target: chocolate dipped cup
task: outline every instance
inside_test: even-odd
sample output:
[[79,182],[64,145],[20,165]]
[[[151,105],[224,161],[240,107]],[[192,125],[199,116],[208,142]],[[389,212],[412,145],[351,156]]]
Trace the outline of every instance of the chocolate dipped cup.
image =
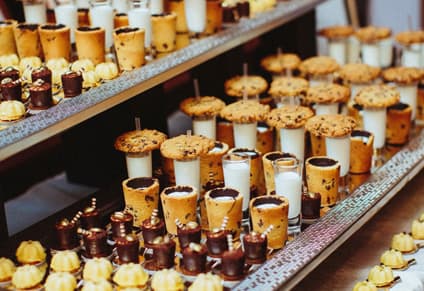
[[177,233],[178,239],[180,246],[181,249],[188,247],[190,243],[200,243],[201,237],[201,227],[197,222],[191,221],[186,224],[179,227],[177,225]]
[[206,246],[202,244],[190,243],[187,247],[182,250],[182,270],[184,274],[191,275],[195,275],[206,272],[206,268],[207,256],[208,251]]
[[151,248],[153,243],[154,239],[159,236],[164,236],[166,233],[165,223],[163,219],[162,219],[158,217],[154,216],[144,220],[142,224],[141,223],[142,234],[144,242],[144,246],[147,248]]
[[7,78],[9,78],[13,80],[13,81],[19,79],[20,71],[15,68],[11,66],[4,68],[0,70],[0,82]]
[[53,105],[52,90],[50,83],[47,83],[41,80],[39,82],[38,80],[29,88],[30,98],[30,108],[38,110],[46,109],[52,106]]
[[115,239],[119,237],[124,237],[127,235],[132,233],[133,221],[133,217],[130,213],[126,212],[114,212],[110,217],[111,229],[112,233],[112,237]]
[[92,228],[88,231],[85,231],[83,235],[83,241],[85,248],[84,256],[88,258],[101,257],[106,257],[111,254],[111,250],[107,243],[107,233],[105,230],[98,228]]
[[74,249],[80,245],[79,239],[77,233],[77,228],[76,224],[66,219],[63,219],[55,224],[55,243],[54,248],[60,250],[70,250]]
[[229,230],[223,230],[219,228],[215,228],[210,231],[206,232],[206,236],[207,238],[206,243],[208,250],[209,256],[214,257],[221,257],[224,252],[224,251],[228,250],[228,248],[227,235],[231,233]]
[[99,211],[94,207],[86,207],[83,211],[81,217],[81,225],[83,229],[100,228],[102,227],[101,219]]
[[81,73],[77,72],[69,71],[61,75],[62,84],[64,95],[65,98],[69,98],[77,96],[81,94],[82,92],[83,78]]
[[266,260],[267,248],[268,241],[267,240],[267,236],[264,236],[259,233],[253,231],[243,236],[243,245],[246,261],[249,264],[261,264]]
[[31,79],[33,83],[40,79],[47,83],[52,84],[52,72],[49,68],[45,66],[42,66],[38,68],[33,70],[31,73]]
[[225,251],[222,257],[221,266],[221,273],[224,279],[233,280],[238,280],[242,278],[244,274],[244,270],[245,256],[241,249],[231,250]]
[[1,89],[1,94],[2,98],[0,98],[1,99],[6,101],[7,100],[16,100],[21,101],[22,99],[22,85],[20,81],[18,80],[13,81],[11,78],[7,78],[2,80],[0,85]]
[[115,240],[116,245],[116,249],[118,257],[118,263],[121,264],[134,263],[138,264],[139,262],[139,247],[140,245],[139,240],[137,236],[132,234],[130,234],[123,237],[120,237]]
[[157,269],[168,269],[173,267],[175,263],[175,257],[176,243],[171,239],[167,236],[162,237],[157,237],[153,242],[152,246],[153,252],[152,261],[154,265]]

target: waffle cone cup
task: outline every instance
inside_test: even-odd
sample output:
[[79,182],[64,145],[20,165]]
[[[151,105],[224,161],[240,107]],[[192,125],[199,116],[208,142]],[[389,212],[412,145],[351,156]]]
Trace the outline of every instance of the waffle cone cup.
[[54,59],[63,58],[69,61],[71,52],[70,29],[69,27],[59,24],[47,24],[39,27],[40,39],[44,54],[46,60]]
[[222,1],[218,0],[208,0],[207,3],[207,23],[205,31],[205,34],[209,35],[218,32],[222,27],[223,18],[222,5]]
[[113,35],[114,39],[114,43],[118,61],[119,66],[121,71],[129,71],[141,67],[144,63],[145,59],[145,55],[144,42],[145,33],[144,29],[126,27],[115,29]]
[[75,30],[76,47],[79,60],[80,59],[88,59],[92,61],[96,65],[105,61],[105,32],[104,28],[99,28],[81,27]]
[[168,11],[174,12],[177,16],[176,25],[176,29],[177,33],[187,33],[188,31],[187,23],[186,22],[184,1],[174,1],[170,0],[172,1],[168,1]]
[[17,50],[14,37],[14,32],[13,30],[17,23],[15,20],[4,20],[0,26],[0,55],[5,55],[16,54]]
[[39,33],[38,28],[39,24],[30,24],[22,23],[14,27],[14,36],[18,54],[21,59],[27,57],[31,57],[35,56],[40,57],[42,56],[42,50],[41,46]]
[[355,136],[351,136],[351,146],[350,163],[350,167],[349,171],[356,174],[361,173],[368,173],[371,169],[372,163],[373,149],[374,135],[371,134],[365,144],[362,139],[356,138]]

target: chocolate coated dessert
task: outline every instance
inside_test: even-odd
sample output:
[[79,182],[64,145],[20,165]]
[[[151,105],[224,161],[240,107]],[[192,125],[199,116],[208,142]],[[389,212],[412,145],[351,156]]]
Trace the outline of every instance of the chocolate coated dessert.
[[33,109],[46,109],[52,106],[53,104],[52,92],[50,83],[45,83],[47,82],[39,81],[41,82],[36,82],[31,86],[29,90],[30,94],[30,104]]
[[152,259],[154,264],[156,268],[161,269],[165,269],[172,268],[175,263],[175,257],[176,243],[167,236],[159,237],[155,238],[152,245],[153,253]]
[[308,219],[316,219],[320,217],[321,196],[319,193],[306,193],[302,195],[302,208],[301,206],[302,212],[302,217]]
[[6,78],[1,81],[1,88],[2,100],[14,100],[21,101],[22,97],[22,86],[21,82],[17,80],[15,81],[14,81],[10,78]]
[[56,241],[54,247],[55,249],[62,250],[70,250],[75,248],[79,246],[79,239],[77,233],[77,229],[76,224],[71,222],[66,219],[64,219],[55,224],[55,237]]
[[189,246],[183,249],[182,254],[183,258],[182,259],[183,272],[188,274],[193,275],[206,272],[206,268],[207,254],[208,253],[207,248],[205,245],[194,243],[190,243]]
[[207,239],[206,243],[208,250],[210,256],[215,257],[220,257],[224,252],[224,251],[228,250],[228,244],[226,236],[231,232],[227,230],[223,230],[217,229],[216,230],[210,231],[206,233]]
[[237,7],[235,6],[223,6],[223,22],[226,23],[233,23],[237,22],[238,18],[238,14]]
[[133,217],[130,213],[124,212],[115,212],[111,215],[110,219],[111,225],[112,237],[115,239],[119,237],[123,237],[132,232],[133,218]]
[[177,233],[180,246],[181,249],[188,247],[191,242],[196,243],[200,243],[201,237],[201,227],[198,223],[194,222],[189,222],[181,228],[177,228]]
[[134,263],[139,263],[139,240],[137,236],[132,234],[131,234],[124,237],[120,237],[115,240],[116,245],[116,249],[118,256],[118,260],[119,264]]
[[222,256],[221,269],[222,275],[231,279],[236,279],[242,277],[244,274],[244,270],[245,256],[242,250],[238,249],[234,250],[229,250],[224,252]]
[[238,14],[240,18],[243,17],[249,17],[250,15],[250,5],[248,1],[240,1],[242,2],[237,2],[237,4],[236,6]]
[[88,207],[83,210],[83,214],[81,216],[81,225],[83,229],[100,228],[102,227],[100,218],[100,214],[99,212],[96,208],[90,207]]
[[91,228],[88,232],[83,235],[83,240],[85,248],[85,256],[89,258],[98,257],[105,257],[110,255],[111,251],[107,243],[107,234],[105,230],[98,228]]
[[64,94],[65,98],[68,98],[77,96],[81,94],[82,92],[82,87],[83,81],[82,74],[78,72],[72,72],[74,71],[63,73],[61,77]]
[[155,238],[159,236],[162,236],[166,234],[166,230],[164,220],[157,217],[156,216],[153,220],[150,218],[144,220],[141,226],[142,230],[142,234],[144,242],[144,246],[147,247],[151,247]]
[[12,67],[7,67],[1,70],[0,71],[0,81],[1,83],[4,79],[9,78],[13,80],[18,80],[19,78],[19,71],[16,69]]
[[50,69],[46,67],[41,67],[39,68],[34,70],[31,74],[31,78],[33,83],[40,79],[47,83],[51,84],[52,82],[52,73]]
[[262,263],[266,260],[267,248],[267,236],[263,236],[260,234],[253,231],[243,237],[243,243],[245,256],[247,264],[258,264]]

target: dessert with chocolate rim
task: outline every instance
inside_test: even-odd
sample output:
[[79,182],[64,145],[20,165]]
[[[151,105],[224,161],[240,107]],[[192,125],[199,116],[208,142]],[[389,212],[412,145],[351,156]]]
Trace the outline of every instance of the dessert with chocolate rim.
[[92,198],[91,204],[92,205],[87,207],[82,211],[81,220],[81,226],[83,229],[100,228],[102,227],[100,213],[96,207],[96,198]]
[[157,209],[156,211],[156,215],[153,215],[149,218],[144,220],[141,226],[143,239],[144,241],[144,247],[148,248],[152,248],[153,242],[156,237],[165,235],[166,233],[165,223],[163,219],[157,217]]
[[49,107],[53,106],[52,89],[50,83],[45,82],[42,80],[37,80],[37,81],[33,83],[31,87],[29,88],[30,98],[30,108],[40,110],[44,109],[48,109]]
[[221,276],[226,280],[238,280],[242,279],[245,273],[244,271],[245,259],[245,255],[243,251],[239,248],[235,249],[232,244],[232,235],[228,235],[227,238],[229,247],[228,250],[223,253],[221,263]]
[[20,80],[14,80],[11,78],[4,78],[1,82],[1,86],[0,84],[1,89],[2,99],[5,100],[13,100],[22,101],[22,85]]
[[63,219],[55,224],[55,243],[53,248],[59,250],[71,250],[77,248],[80,244],[77,232],[77,228],[76,223],[67,219]]
[[307,192],[309,193],[304,193],[302,196],[302,217],[306,219],[316,219],[320,217],[321,196],[320,193],[319,193]]
[[187,247],[188,247],[190,243],[200,243],[201,237],[201,227],[197,222],[191,221],[184,225],[182,224],[177,225],[177,234],[181,250]]
[[111,253],[111,249],[107,243],[107,233],[105,230],[98,228],[92,228],[88,231],[83,231],[83,240],[85,248],[84,256],[88,258],[101,257],[108,257]]
[[152,260],[145,262],[145,268],[151,270],[156,270],[167,269],[172,268],[175,264],[175,257],[176,243],[166,235],[165,236],[161,236],[154,239],[152,246],[153,251]]
[[43,80],[44,82],[52,84],[52,72],[48,67],[42,66],[32,71],[31,76],[32,81],[33,83],[37,81],[39,79]]
[[207,253],[208,253],[207,247],[203,244],[194,243],[190,243],[187,247],[183,249],[182,254],[182,261],[181,268],[183,273],[189,275],[195,275],[206,272]]
[[137,236],[133,234],[130,234],[123,237],[118,237],[115,241],[116,245],[116,249],[118,257],[118,264],[137,263],[139,263],[139,247],[140,245],[139,240]]
[[236,5],[237,12],[240,18],[245,17],[249,18],[250,14],[250,6],[249,1],[245,0],[241,0],[243,1],[238,1]]
[[219,228],[216,228],[211,231],[206,232],[206,236],[207,238],[206,243],[208,250],[209,256],[214,257],[221,257],[224,252],[228,249],[228,244],[226,236],[231,233],[229,230],[223,230]]
[[132,232],[133,220],[133,215],[127,212],[114,212],[110,217],[112,236],[115,239],[119,237],[123,237]]
[[82,89],[83,79],[82,74],[79,72],[68,71],[61,75],[62,85],[65,98],[68,98],[77,96],[81,94],[82,93]]
[[263,263],[266,259],[268,242],[267,241],[267,236],[254,231],[249,232],[251,233],[246,234],[243,238],[243,244],[246,261],[246,263],[251,264],[259,264]]
[[13,80],[18,80],[19,78],[19,70],[18,70],[13,67],[10,66],[5,68],[1,70],[0,71],[0,81],[1,83],[4,79],[9,78]]

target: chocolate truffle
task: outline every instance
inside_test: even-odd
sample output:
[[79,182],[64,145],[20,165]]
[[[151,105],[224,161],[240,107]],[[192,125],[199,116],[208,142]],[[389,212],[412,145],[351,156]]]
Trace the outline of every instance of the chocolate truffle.
[[62,84],[64,93],[64,97],[67,98],[74,97],[79,95],[82,93],[82,89],[83,79],[82,74],[79,72],[75,72],[71,71],[65,73],[61,75]]
[[134,263],[139,263],[139,240],[137,236],[132,234],[129,234],[124,237],[120,237],[115,240],[116,244],[116,249],[118,256],[118,260],[119,264]]

